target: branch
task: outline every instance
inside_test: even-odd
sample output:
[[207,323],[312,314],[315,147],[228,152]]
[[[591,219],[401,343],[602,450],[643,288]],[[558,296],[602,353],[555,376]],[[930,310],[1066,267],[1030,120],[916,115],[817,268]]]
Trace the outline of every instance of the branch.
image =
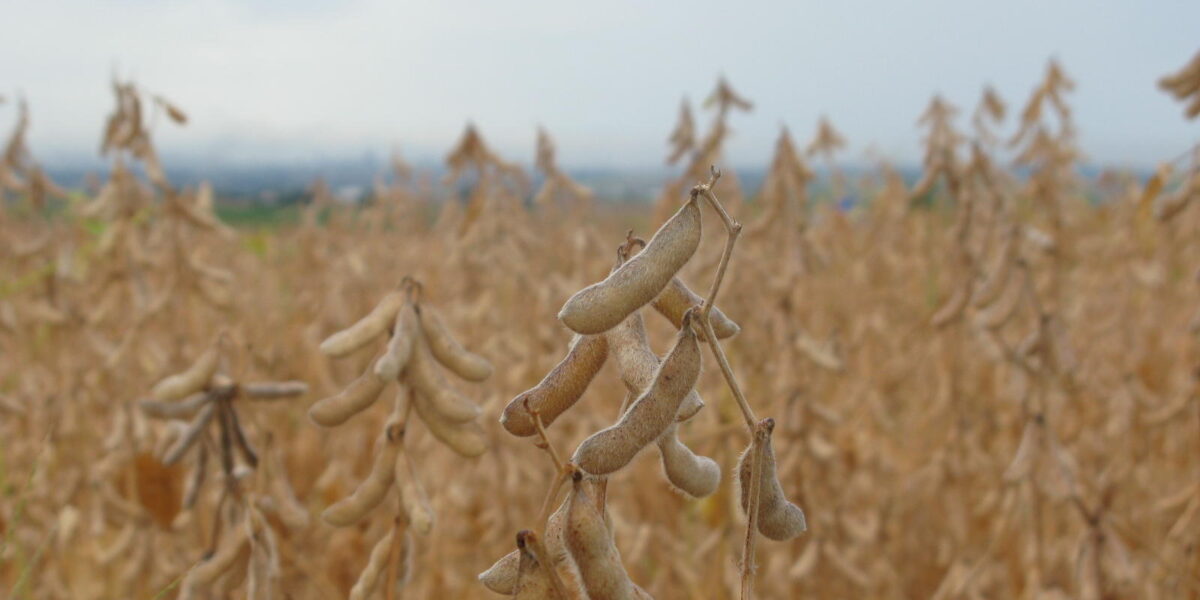
[[709,316],[716,300],[734,246],[742,228],[741,224],[733,220],[711,190],[720,176],[720,171],[711,166],[709,182],[692,187],[692,199],[702,195],[717,212],[721,218],[728,234],[716,275],[699,316],[699,321],[711,350],[719,365],[723,375],[743,415],[748,429],[753,433],[756,427],[757,419],[738,385],[727,358],[710,322]]
[[773,426],[773,420],[766,419],[754,426],[754,435],[751,448],[751,478],[746,507],[748,516],[741,568],[741,600],[748,600],[752,599],[752,593],[755,547],[759,510],[759,502],[761,494],[761,482],[764,458],[764,446]]

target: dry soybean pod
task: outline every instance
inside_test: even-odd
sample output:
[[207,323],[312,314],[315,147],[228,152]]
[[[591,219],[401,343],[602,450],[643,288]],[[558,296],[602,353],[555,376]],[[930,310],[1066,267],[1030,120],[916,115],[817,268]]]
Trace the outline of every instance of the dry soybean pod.
[[748,495],[751,488],[751,458],[755,444],[761,444],[763,455],[760,484],[758,532],[775,541],[782,541],[794,538],[806,530],[806,520],[803,511],[797,506],[789,501],[784,494],[776,472],[776,463],[771,441],[771,436],[774,426],[774,420],[770,418],[761,420],[755,431],[756,441],[741,455],[738,465],[742,509],[749,515]]
[[247,532],[242,528],[237,528],[233,536],[210,557],[193,567],[184,578],[180,586],[179,600],[188,600],[194,597],[198,588],[210,586],[219,577],[228,572],[239,562],[244,560],[250,551],[250,538]]
[[[569,500],[565,499],[547,520],[545,531],[546,538],[545,542],[548,558],[563,579],[573,582],[579,582],[578,571],[571,558],[563,540],[563,532]],[[478,575],[478,579],[491,591],[505,595],[512,595],[515,588],[520,550],[513,550],[498,560],[488,569]]]
[[468,458],[480,456],[487,450],[487,442],[486,435],[482,428],[477,422],[455,423],[447,421],[434,409],[428,404],[428,400],[423,395],[414,393],[410,397],[418,414],[433,435],[457,453]]
[[386,572],[388,560],[390,553],[395,530],[392,529],[376,543],[370,554],[368,562],[360,574],[358,579],[350,590],[349,600],[365,600],[371,597],[377,588],[380,579]]
[[598,511],[582,485],[583,474],[577,471],[573,478],[573,489],[568,498],[567,516],[563,534],[565,543],[578,568],[590,597],[600,599],[626,600],[636,598],[633,584],[621,563],[620,556],[603,517]]
[[[619,325],[604,334],[608,341],[608,346],[615,359],[627,390],[636,397],[641,394],[650,386],[661,361],[649,346],[643,320],[640,311],[635,311]],[[688,420],[700,411],[705,405],[694,389],[684,399],[679,409],[676,420],[681,422]]]
[[696,335],[690,326],[694,310],[687,312],[674,347],[660,365],[651,384],[631,406],[617,423],[592,435],[581,443],[572,459],[582,470],[594,475],[607,475],[627,465],[639,451],[662,435],[675,420],[683,399],[693,390],[700,371],[701,358]]
[[335,357],[343,356],[365,345],[384,332],[393,321],[405,300],[405,293],[394,291],[389,293],[375,306],[373,310],[353,325],[330,336],[321,343],[319,348],[322,353]]
[[[703,299],[684,284],[679,277],[674,277],[658,296],[653,300],[652,305],[656,310],[670,321],[676,328],[680,327],[684,313],[691,307],[698,306],[703,303]],[[719,308],[714,306],[710,314],[710,318],[714,331],[719,339],[725,339],[737,334],[740,330],[740,326],[725,315]]]
[[405,451],[404,456],[397,458],[395,465],[395,480],[399,488],[402,505],[409,519],[409,528],[422,535],[426,535],[431,531],[434,521],[434,516],[425,492],[417,476],[409,454]]
[[504,556],[483,572],[476,577],[487,588],[496,593],[504,595],[512,595],[516,589],[518,565],[520,560],[520,550],[514,550]]
[[1010,227],[1005,230],[1003,244],[998,251],[993,264],[981,284],[975,288],[972,299],[972,304],[977,307],[987,306],[994,302],[1007,285],[1012,273],[1014,264],[1013,255],[1016,247],[1014,230]]
[[301,381],[287,381],[283,382],[252,382],[239,385],[239,390],[242,396],[255,400],[262,400],[285,399],[301,396],[308,392],[308,385]]
[[464,379],[477,382],[487,379],[493,371],[493,367],[486,359],[463,348],[446,327],[439,314],[432,307],[424,306],[417,310],[423,334],[433,355],[439,362]]
[[187,428],[163,458],[163,465],[171,466],[180,460],[185,452],[196,442],[214,416],[216,405],[212,402],[208,402],[200,411],[189,424]]
[[[398,598],[402,597],[400,590],[405,586],[414,568],[413,560],[414,556],[412,551],[413,541],[411,532],[400,523],[396,523],[393,541],[391,561],[396,567],[395,571],[390,570],[386,571],[391,581],[387,583],[392,586],[393,597]],[[396,539],[395,535],[400,535],[400,539]]]
[[[547,521],[545,532],[545,543],[548,559],[569,589],[579,578],[578,570],[570,556],[563,537],[569,499],[565,499]],[[495,562],[490,568],[478,575],[478,579],[491,591],[505,595],[512,595],[515,589],[520,551],[514,550]]]
[[257,453],[247,439],[237,414],[229,400],[218,401],[225,413],[227,425],[232,432],[234,440],[247,463],[252,467],[257,467],[259,462]]
[[956,288],[954,292],[935,313],[931,319],[931,324],[935,327],[942,327],[948,325],[959,317],[965,309],[971,296],[972,284],[971,279],[967,278]]
[[653,301],[694,253],[701,238],[701,219],[697,199],[693,197],[655,233],[645,249],[610,273],[606,279],[580,290],[567,301],[557,316],[571,330],[583,334],[599,334],[617,325],[635,310]]
[[557,417],[570,408],[579,400],[603,365],[609,353],[609,346],[605,335],[582,336],[577,334],[571,342],[569,352],[541,381],[538,385],[520,394],[511,400],[503,411],[500,421],[503,427],[510,433],[517,436],[531,436],[537,432],[531,416],[524,404],[527,400],[530,408],[537,411],[545,427],[550,426]]
[[444,421],[455,423],[463,423],[475,420],[481,413],[480,407],[456,392],[440,373],[426,343],[422,340],[416,340],[414,344],[412,355],[405,369],[406,380],[417,394],[426,400],[429,408],[434,409]]
[[210,394],[204,390],[190,395],[177,402],[164,402],[146,399],[139,402],[139,406],[148,415],[159,418],[188,419],[196,415],[199,411],[211,398]]
[[513,597],[518,600],[564,600],[561,595],[557,593],[551,580],[550,570],[549,566],[539,562],[532,551],[532,544],[536,539],[536,534],[528,529],[517,532],[516,540],[519,554],[517,577]]
[[386,382],[396,379],[407,364],[413,352],[416,337],[420,335],[416,313],[413,304],[410,300],[397,312],[386,351],[374,364],[374,372],[381,380]]
[[352,524],[361,519],[384,499],[392,486],[395,474],[394,466],[401,447],[400,441],[403,435],[403,426],[393,422],[387,426],[375,445],[375,459],[370,474],[351,495],[326,508],[322,514],[322,518],[332,525],[340,527]]
[[1007,323],[1015,314],[1026,294],[1026,287],[1029,283],[1029,274],[1023,262],[1017,261],[1016,266],[1018,270],[1014,273],[1017,277],[1010,276],[1004,290],[994,302],[983,309],[976,316],[976,324],[990,330],[995,330]]
[[671,483],[677,488],[689,495],[698,498],[706,497],[715,492],[720,483],[721,473],[720,466],[710,458],[697,455],[677,438],[677,424],[672,424],[663,435],[658,438],[657,444],[660,451],[664,472]]
[[377,377],[369,368],[338,394],[322,399],[311,406],[308,413],[311,420],[316,424],[327,427],[333,427],[341,424],[373,404],[379,396],[386,384]]
[[545,530],[544,553],[547,562],[555,572],[563,586],[565,594],[568,600],[587,600],[588,596],[582,576],[565,543],[563,532],[566,524],[567,509],[569,500],[565,498],[561,505],[548,519]]
[[157,383],[152,390],[152,395],[155,400],[162,401],[171,401],[183,398],[189,394],[203,389],[215,373],[218,366],[222,347],[226,338],[225,330],[221,330],[207,349],[184,371],[167,377]]
[[193,467],[192,477],[188,481],[187,485],[184,492],[183,505],[183,509],[191,509],[195,504],[206,477],[208,458],[209,452],[207,443],[203,443],[199,446],[196,459],[196,463]]

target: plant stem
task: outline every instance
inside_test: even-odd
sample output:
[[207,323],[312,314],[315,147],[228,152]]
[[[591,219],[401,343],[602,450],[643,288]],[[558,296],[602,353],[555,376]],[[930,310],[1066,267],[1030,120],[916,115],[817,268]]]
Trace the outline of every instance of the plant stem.
[[712,191],[713,187],[720,178],[721,172],[712,167],[709,182],[695,186],[691,192],[693,198],[702,195],[717,212],[721,218],[727,232],[727,236],[718,269],[703,308],[703,314],[706,320],[715,305],[716,298],[735,244],[742,230],[742,225],[731,217]]
[[695,186],[692,190],[693,199],[702,195],[719,214],[728,234],[718,268],[707,299],[701,311],[699,320],[710,348],[720,367],[723,375],[743,415],[748,429],[753,433],[757,422],[755,415],[744,396],[736,380],[723,349],[717,338],[709,319],[735,244],[742,228],[741,224],[733,220],[713,193],[712,188],[720,176],[720,171],[710,168],[711,175],[708,182]]
[[541,443],[541,447],[548,452],[557,472],[561,474],[564,470],[564,464],[554,447],[549,440],[539,413],[536,409],[531,408],[529,404],[528,398],[526,398],[523,403],[526,410],[531,416]]
[[750,489],[747,500],[746,511],[748,516],[741,568],[741,600],[748,600],[752,598],[752,589],[754,565],[755,547],[758,519],[765,442],[771,431],[761,423],[755,427],[751,450],[752,454],[751,459]]

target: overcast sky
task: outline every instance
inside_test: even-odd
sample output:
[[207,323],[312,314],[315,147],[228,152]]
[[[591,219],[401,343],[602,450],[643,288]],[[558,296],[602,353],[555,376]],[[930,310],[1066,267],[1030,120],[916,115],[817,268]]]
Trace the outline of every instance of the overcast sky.
[[[1142,166],[1177,155],[1200,138],[1200,124],[1182,119],[1182,107],[1155,87],[1157,77],[1184,64],[1200,47],[1200,1],[1102,1],[1009,0],[743,2],[399,1],[223,0],[137,1],[63,0],[0,2],[0,94],[25,93],[33,109],[32,145],[41,158],[55,160],[94,153],[103,119],[113,102],[107,83],[113,71],[179,103],[193,120],[185,129],[157,128],[165,153],[230,160],[288,160],[384,154],[396,143],[410,159],[438,159],[469,120],[473,120],[496,148],[515,160],[532,161],[535,126],[543,124],[556,136],[563,164],[625,167],[660,165],[681,98],[702,101],[720,72],[757,104],[752,114],[735,116],[727,160],[736,165],[765,163],[781,123],[806,140],[820,115],[827,114],[853,145],[843,158],[860,162],[870,147],[902,164],[919,158],[919,133],[913,121],[934,92],[970,111],[985,84],[993,84],[1012,106],[1024,100],[1053,55],[1079,84],[1072,98],[1085,152],[1093,161]],[[10,128],[15,113],[11,102],[0,106],[0,127]]]

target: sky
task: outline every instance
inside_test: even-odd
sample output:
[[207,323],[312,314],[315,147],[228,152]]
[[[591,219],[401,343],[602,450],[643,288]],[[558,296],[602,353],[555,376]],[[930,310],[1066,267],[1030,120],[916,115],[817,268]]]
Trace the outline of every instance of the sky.
[[[811,137],[819,117],[826,114],[851,143],[841,158],[851,164],[879,156],[904,165],[920,160],[920,132],[914,120],[935,92],[961,107],[964,128],[985,84],[993,85],[1015,113],[1055,56],[1079,85],[1070,97],[1086,157],[1094,163],[1143,167],[1176,156],[1200,139],[1200,122],[1184,121],[1181,106],[1155,87],[1157,78],[1180,67],[1200,49],[1200,2],[1169,0],[1119,2],[1051,0],[810,1],[742,2],[399,1],[223,0],[0,0],[5,32],[0,37],[0,94],[27,96],[32,109],[31,146],[46,163],[93,156],[112,98],[108,83],[114,73],[178,103],[192,119],[184,129],[157,123],[154,135],[164,155],[225,163],[317,160],[387,154],[395,146],[412,162],[440,160],[469,120],[509,159],[532,162],[536,127],[545,126],[557,140],[560,162],[568,166],[625,168],[661,166],[681,99],[701,102],[721,73],[756,105],[752,113],[734,116],[726,160],[735,165],[765,165],[781,126],[787,125],[800,141]],[[0,106],[0,129],[10,129],[15,113],[12,101]]]

